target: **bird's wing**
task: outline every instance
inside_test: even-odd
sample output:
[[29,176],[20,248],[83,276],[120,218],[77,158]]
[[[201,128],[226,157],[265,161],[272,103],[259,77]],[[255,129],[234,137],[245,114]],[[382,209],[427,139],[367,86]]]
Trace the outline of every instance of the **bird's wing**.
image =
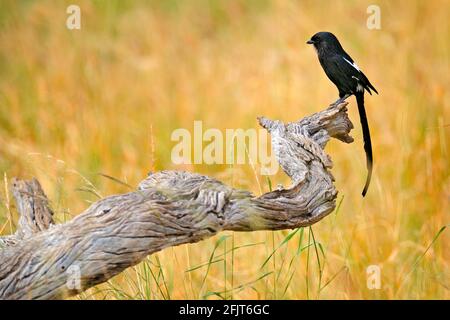
[[[339,59],[340,58],[342,58],[348,65],[342,68],[347,70],[343,70],[341,71],[348,72],[349,72],[349,66],[351,67],[352,71],[350,71],[351,72],[346,74],[352,74],[352,78],[357,78],[359,82],[364,88],[365,89],[371,94],[371,89],[377,93],[378,95],[378,93],[374,86],[373,86],[365,75],[354,61],[348,54],[344,52],[345,53],[341,56],[335,56]],[[335,61],[335,63],[340,63]]]
[[340,92],[347,93],[353,93],[356,89],[358,82],[364,81],[360,71],[353,66],[350,60],[345,60],[343,56],[336,53],[335,55],[324,57],[320,61],[322,65],[325,72],[330,79],[338,88]]
[[371,89],[377,93],[378,93],[374,86],[370,82],[365,75],[354,61],[346,54],[344,55],[335,55],[329,59],[329,65],[328,67],[333,69],[336,73],[340,75],[341,81],[351,82],[349,83],[355,84],[355,80],[365,88],[371,95]]

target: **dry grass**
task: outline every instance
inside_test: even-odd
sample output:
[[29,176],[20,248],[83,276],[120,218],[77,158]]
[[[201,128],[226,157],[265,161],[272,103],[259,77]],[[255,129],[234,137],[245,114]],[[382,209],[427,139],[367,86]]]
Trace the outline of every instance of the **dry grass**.
[[[341,203],[339,210],[310,229],[298,230],[288,236],[288,232],[227,233],[197,244],[168,249],[153,256],[109,282],[84,294],[80,298],[139,298],[162,299],[206,298],[294,299],[317,298],[343,299],[404,298],[449,299],[449,229],[438,235],[439,230],[449,223],[450,170],[449,45],[450,34],[448,1],[378,1],[382,11],[382,30],[371,31],[366,28],[366,9],[371,1],[139,1],[76,1],[82,7],[82,31],[69,31],[65,27],[67,1],[25,1],[1,0],[0,5],[0,173],[5,176],[36,177],[42,182],[61,221],[68,219],[100,196],[127,191],[126,187],[98,174],[103,173],[135,185],[151,170],[184,169],[209,174],[237,187],[248,188],[256,193],[268,190],[267,179],[256,175],[250,164],[229,167],[216,165],[174,166],[170,158],[172,130],[181,127],[191,129],[194,120],[202,120],[205,128],[256,128],[256,115],[291,121],[318,110],[336,98],[337,92],[322,72],[314,52],[304,42],[316,31],[327,30],[335,32],[381,94],[366,99],[374,146],[374,175],[368,196],[363,200],[360,195],[366,174],[362,138],[355,102],[351,99],[350,114],[355,124],[353,145],[332,142],[328,149],[334,160],[334,170]],[[9,212],[18,218],[3,189],[0,193],[0,233],[7,234],[14,229]],[[382,290],[367,290],[366,267],[372,264],[380,265],[382,274]],[[286,177],[282,173],[270,178],[272,184],[287,183]]]

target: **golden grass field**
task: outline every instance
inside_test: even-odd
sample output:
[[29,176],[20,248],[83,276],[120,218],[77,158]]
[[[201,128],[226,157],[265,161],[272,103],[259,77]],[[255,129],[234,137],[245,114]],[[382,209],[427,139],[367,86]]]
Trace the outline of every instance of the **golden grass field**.
[[[450,32],[449,1],[376,1],[381,9],[381,30],[368,30],[366,9],[374,1],[208,1],[204,0],[132,1],[25,1],[1,0],[0,5],[0,170],[2,185],[0,193],[0,234],[13,233],[18,217],[8,186],[12,177],[38,177],[51,202],[60,223],[78,214],[100,197],[130,191],[127,187],[101,175],[106,174],[136,187],[150,170],[177,169],[207,174],[235,187],[249,189],[258,195],[269,190],[268,179],[258,173],[258,165],[174,165],[171,160],[171,132],[178,128],[192,129],[194,120],[202,120],[204,128],[258,128],[256,116],[292,121],[322,109],[337,98],[337,90],[324,74],[313,49],[304,43],[317,31],[328,30],[336,34],[347,51],[359,64],[381,95],[365,97],[374,148],[374,174],[368,196],[361,198],[366,172],[362,137],[355,100],[350,98],[349,112],[355,126],[352,132],[356,142],[349,145],[334,140],[326,147],[334,163],[339,209],[312,227],[293,231],[238,233],[227,232],[199,243],[171,248],[155,254],[111,280],[76,297],[84,299],[450,299],[449,219],[450,215],[450,115],[449,68]],[[81,30],[67,30],[66,25],[66,8],[71,2],[81,6]],[[370,264],[381,267],[381,290],[368,290],[366,269]],[[272,185],[288,184],[289,180],[281,171],[270,179]]]

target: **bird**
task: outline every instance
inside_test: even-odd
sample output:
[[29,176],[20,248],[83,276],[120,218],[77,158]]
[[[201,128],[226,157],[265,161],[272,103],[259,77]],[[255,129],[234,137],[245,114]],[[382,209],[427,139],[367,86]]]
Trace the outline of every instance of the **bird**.
[[306,43],[314,46],[320,63],[327,76],[337,87],[339,94],[339,99],[335,101],[332,105],[338,105],[352,95],[356,97],[357,104],[362,128],[364,144],[364,148],[366,155],[367,169],[368,171],[365,185],[361,195],[365,197],[370,184],[372,174],[373,160],[372,146],[369,126],[364,104],[364,92],[367,91],[371,96],[373,91],[378,94],[378,92],[352,58],[346,52],[335,35],[329,32],[318,32],[311,37]]

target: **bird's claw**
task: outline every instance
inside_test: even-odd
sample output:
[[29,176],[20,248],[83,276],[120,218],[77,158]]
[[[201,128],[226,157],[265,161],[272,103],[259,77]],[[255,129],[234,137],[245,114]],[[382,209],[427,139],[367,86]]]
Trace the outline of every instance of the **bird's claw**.
[[339,99],[329,105],[332,106],[330,107],[334,107],[337,106],[343,102],[345,100],[341,99]]

